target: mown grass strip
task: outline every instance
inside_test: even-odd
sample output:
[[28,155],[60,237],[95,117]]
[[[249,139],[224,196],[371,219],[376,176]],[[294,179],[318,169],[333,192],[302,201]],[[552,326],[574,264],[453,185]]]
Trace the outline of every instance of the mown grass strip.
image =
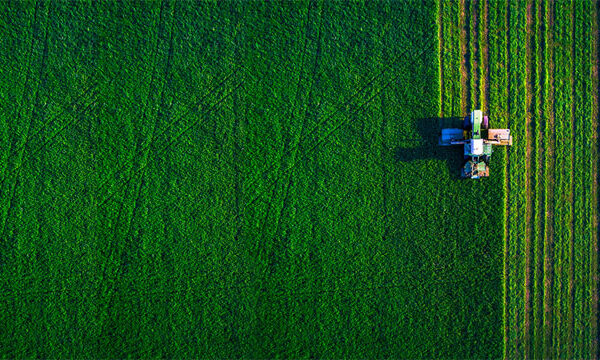
[[561,2],[556,2],[556,21],[555,31],[557,50],[555,54],[557,84],[556,111],[557,119],[562,119],[556,123],[556,145],[557,149],[555,175],[558,190],[555,194],[555,206],[556,210],[555,223],[555,248],[554,269],[557,280],[554,284],[554,322],[553,345],[557,351],[557,357],[572,357],[572,261],[573,189],[572,185],[573,163],[572,158],[573,150],[573,92],[572,81],[573,71],[572,4]]
[[471,17],[469,38],[470,42],[469,50],[470,54],[469,58],[470,62],[469,66],[470,70],[469,82],[470,90],[470,104],[473,109],[481,109],[481,97],[480,80],[482,67],[480,66],[481,60],[481,44],[479,32],[482,30],[480,25],[482,13],[479,0],[475,0],[470,3],[470,7]]
[[[506,4],[495,1],[484,1],[485,8],[488,10],[487,17],[489,23],[488,44],[488,68],[486,72],[490,75],[485,80],[484,88],[489,89],[489,94],[486,90],[486,98],[490,102],[486,105],[489,110],[490,121],[493,121],[494,126],[502,127],[507,125],[508,114],[506,106],[508,97],[507,55],[507,40],[506,35],[507,29]],[[510,279],[508,269],[508,232],[509,226],[507,212],[508,183],[506,173],[508,151],[502,151],[501,155],[496,157],[503,165],[498,168],[498,176],[503,176],[503,213],[502,217],[505,228],[503,234],[503,247],[504,251],[503,262],[503,284],[502,288],[503,304],[503,358],[508,358],[508,330],[512,323],[509,319],[508,304],[508,288]]]
[[523,337],[524,357],[528,359],[531,358],[532,349],[531,345],[532,339],[532,323],[533,319],[532,304],[532,291],[534,255],[534,218],[535,196],[537,188],[533,187],[537,170],[533,171],[534,168],[532,162],[534,156],[533,152],[535,149],[536,137],[534,137],[534,124],[537,120],[534,107],[535,97],[533,85],[537,80],[534,65],[536,62],[534,21],[535,11],[533,0],[526,1],[526,65],[527,69],[525,78],[526,86],[526,95],[525,106],[527,110],[526,117],[526,152],[526,166],[525,191],[526,195],[525,214],[526,223],[525,234],[525,278],[524,289],[525,293],[524,298],[525,305],[524,314],[524,333]]
[[441,7],[442,35],[442,42],[444,48],[442,58],[444,82],[443,85],[444,90],[442,97],[444,101],[442,107],[442,112],[445,117],[462,116],[462,97],[456,95],[461,93],[461,60],[462,58],[460,40],[460,23],[461,25],[459,3],[457,0],[451,2],[443,2]]
[[459,0],[458,6],[460,15],[458,20],[459,28],[460,56],[460,87],[461,89],[460,114],[463,115],[467,114],[471,105],[471,100],[470,81],[472,77],[470,60],[470,46],[469,42],[470,34],[468,30],[470,25],[471,13],[469,7],[469,3],[465,2],[465,0]]
[[589,324],[589,333],[590,341],[588,351],[584,356],[594,359],[598,359],[599,355],[598,336],[598,305],[599,301],[598,292],[599,289],[598,284],[598,212],[599,208],[598,197],[599,164],[598,147],[598,134],[600,130],[600,123],[598,119],[600,103],[598,97],[598,89],[600,85],[598,77],[599,68],[600,64],[599,59],[599,53],[600,49],[599,44],[599,29],[600,3],[591,1],[587,7],[591,17],[590,71],[591,85],[591,153],[589,161],[585,166],[589,168],[587,186],[590,198],[590,210],[588,221],[590,224],[590,241],[589,254],[590,270],[589,274],[590,280],[590,288],[586,295],[591,303],[589,315],[586,320]]
[[487,0],[478,0],[479,6],[479,14],[478,31],[479,37],[478,42],[478,46],[480,50],[480,77],[479,92],[480,98],[479,100],[481,109],[484,113],[489,115],[489,57],[489,14],[488,16],[489,8],[489,4]]
[[513,144],[509,151],[509,167],[508,171],[509,183],[509,276],[511,280],[509,288],[509,310],[513,324],[509,328],[509,339],[508,358],[520,358],[524,356],[524,346],[523,341],[526,322],[525,287],[525,269],[527,204],[526,182],[527,174],[527,126],[526,81],[527,67],[526,44],[527,24],[525,2],[509,3],[509,30],[508,34],[509,52],[509,126],[514,137]]
[[543,130],[545,119],[543,112],[543,89],[544,63],[543,53],[545,37],[542,31],[545,20],[543,16],[544,12],[544,1],[534,3],[534,19],[533,52],[535,59],[533,69],[535,73],[533,87],[534,94],[533,109],[534,114],[533,131],[533,160],[534,168],[532,172],[533,180],[533,187],[535,195],[533,201],[533,252],[532,314],[531,336],[532,336],[530,356],[536,358],[542,358],[543,330],[543,247],[545,214],[544,209],[544,194],[543,179],[545,175],[544,159],[546,154],[543,144]]
[[[573,195],[574,201],[573,216],[574,220],[573,247],[573,304],[572,308],[573,318],[573,358],[586,358],[589,354],[589,345],[592,341],[586,315],[591,313],[589,292],[591,286],[589,257],[588,252],[591,247],[592,237],[592,226],[589,220],[592,206],[591,200],[592,196],[587,185],[590,181],[590,175],[587,169],[591,160],[592,144],[591,91],[590,62],[591,58],[590,46],[574,46],[574,72],[573,76],[574,86],[573,116],[574,126],[574,168]],[[575,1],[574,6],[574,44],[586,44],[590,42],[591,10],[586,3]]]
[[444,44],[444,26],[443,12],[444,2],[441,0],[436,1],[437,8],[436,8],[438,32],[438,70],[439,78],[438,76],[439,96],[439,103],[438,116],[443,119],[444,113],[443,109],[444,97],[444,51],[445,53]]
[[553,271],[554,251],[554,180],[553,182],[555,163],[555,143],[554,130],[555,117],[554,60],[554,0],[547,0],[544,11],[546,20],[544,24],[543,32],[545,36],[544,57],[545,70],[544,75],[544,114],[545,120],[544,124],[543,143],[546,150],[544,162],[545,173],[544,180],[544,213],[546,219],[544,229],[544,269],[543,282],[544,304],[543,317],[544,321],[543,332],[543,358],[549,358],[553,356],[552,346],[553,302],[553,291],[554,275]]

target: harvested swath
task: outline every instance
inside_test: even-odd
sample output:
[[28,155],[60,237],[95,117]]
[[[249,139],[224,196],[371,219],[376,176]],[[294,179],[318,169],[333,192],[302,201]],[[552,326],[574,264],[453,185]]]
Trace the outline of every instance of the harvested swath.
[[460,103],[461,115],[469,113],[471,105],[471,85],[470,81],[472,76],[471,71],[471,66],[470,62],[471,56],[470,47],[470,33],[469,28],[471,25],[471,12],[469,8],[470,1],[468,4],[465,0],[459,0],[459,28],[460,60],[460,75],[461,99]]
[[[554,138],[554,125],[555,121],[554,104],[554,37],[553,33],[554,23],[554,0],[547,0],[545,10],[547,27],[544,28],[546,37],[544,53],[546,68],[544,75],[544,115],[546,120],[544,130],[544,148],[546,149],[544,186],[545,196],[544,200],[546,219],[554,219],[554,191],[552,179],[555,167],[554,154],[555,143]],[[553,291],[552,291],[554,280],[553,272],[554,246],[554,221],[546,221],[544,232],[544,324],[543,358],[553,357],[552,344],[552,321]]]
[[598,93],[596,90],[600,84],[598,80],[598,73],[600,64],[599,59],[599,22],[598,17],[600,13],[598,10],[599,3],[591,3],[588,8],[591,18],[591,64],[590,68],[591,88],[591,158],[588,164],[590,171],[589,176],[592,180],[588,185],[591,203],[589,221],[591,225],[591,244],[589,249],[590,255],[590,291],[588,294],[591,303],[591,307],[588,321],[590,325],[590,334],[591,342],[589,345],[589,351],[586,355],[593,359],[598,359],[599,348],[598,343],[598,305],[599,301],[598,294],[598,240],[598,211],[599,207],[598,200],[598,163],[599,159],[598,152],[598,131],[599,133],[598,110],[600,103],[598,100]]
[[533,178],[533,186],[535,190],[533,209],[533,269],[532,273],[533,279],[532,294],[532,326],[531,333],[533,338],[530,344],[532,358],[542,358],[542,350],[544,330],[543,323],[543,266],[544,250],[543,246],[545,217],[544,206],[544,192],[543,179],[546,174],[544,164],[546,152],[543,146],[543,132],[545,120],[543,107],[544,81],[544,59],[543,55],[544,47],[544,7],[543,2],[537,2],[535,6],[534,14],[535,18],[533,41],[534,47],[533,52],[536,60],[534,70],[535,71],[533,88],[537,90],[534,94],[534,115],[535,119],[533,145],[534,149],[533,160],[534,165]]
[[532,151],[535,140],[533,133],[534,112],[533,85],[535,77],[533,65],[536,61],[533,42],[534,32],[534,5],[533,1],[527,1],[526,8],[526,29],[527,33],[526,40],[526,95],[525,106],[527,110],[526,117],[526,128],[525,132],[526,136],[526,171],[525,176],[526,208],[525,215],[526,225],[524,242],[525,242],[525,286],[524,323],[523,336],[524,358],[531,358],[532,308],[532,262],[533,252],[532,247],[534,228],[533,213],[534,207],[535,189],[531,188],[534,176],[532,161]]
[[[591,312],[591,299],[589,295],[591,288],[589,250],[593,241],[591,225],[589,221],[592,207],[590,188],[590,180],[591,174],[587,171],[577,171],[577,169],[585,169],[591,161],[592,153],[592,123],[591,116],[592,112],[590,64],[591,60],[590,46],[574,47],[574,63],[573,82],[574,88],[573,110],[574,122],[573,127],[574,145],[573,158],[574,156],[573,191],[574,206],[573,211],[573,256],[572,293],[573,335],[573,358],[588,358],[591,343],[590,328],[587,318]],[[591,13],[588,4],[575,2],[574,7],[574,43],[584,43],[590,41]]]

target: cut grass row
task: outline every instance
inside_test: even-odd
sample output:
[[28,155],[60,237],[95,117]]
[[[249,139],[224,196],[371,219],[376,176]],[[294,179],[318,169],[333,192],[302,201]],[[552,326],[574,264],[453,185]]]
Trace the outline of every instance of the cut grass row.
[[[486,71],[489,75],[486,81],[486,98],[490,102],[484,106],[488,111],[493,126],[503,127],[507,125],[508,114],[506,104],[508,96],[508,75],[506,70],[507,58],[507,40],[506,36],[507,30],[507,8],[502,2],[486,1],[489,29],[487,42],[488,52],[488,67]],[[513,322],[509,320],[508,307],[509,295],[507,291],[508,267],[508,245],[507,236],[508,226],[504,226],[503,247],[504,251],[502,296],[503,300],[503,355],[507,357],[507,342],[509,327]],[[507,202],[508,184],[506,174],[506,165],[508,151],[503,151],[500,156],[493,157],[492,164],[496,161],[497,176],[503,181],[502,189],[504,194],[502,208],[502,218],[503,224],[507,224]]]
[[[592,127],[594,122],[592,116],[592,80],[590,75],[591,51],[591,46],[583,46],[574,46],[574,61],[573,88],[574,92],[573,111],[574,156],[573,187],[574,208],[573,259],[572,291],[571,296],[573,303],[572,309],[573,317],[573,351],[570,355],[574,358],[581,358],[592,357],[591,348],[593,339],[590,331],[589,316],[592,311],[591,281],[590,272],[591,255],[590,250],[594,241],[592,228],[594,224],[589,220],[594,206],[592,195],[593,174],[587,169],[592,159]],[[592,3],[574,2],[574,43],[581,44],[591,43]]]
[[[593,68],[588,64],[593,63],[593,4],[584,2],[556,2],[550,0],[539,3],[526,1],[503,4],[489,1],[489,40],[490,116],[495,117],[504,111],[515,140],[507,158],[507,209],[505,263],[505,357],[595,357],[595,326],[588,326],[590,313],[595,324],[594,305],[594,224],[595,204],[594,170],[578,171],[594,163],[593,122]],[[496,32],[507,32],[507,38],[499,37]]]
[[591,75],[592,46],[575,46],[575,44],[591,44],[592,10],[589,2],[555,3],[551,0],[537,4],[530,2],[515,2],[506,6],[490,3],[490,23],[501,29],[504,25],[508,35],[507,42],[490,35],[490,54],[490,78],[500,83],[507,81],[508,93],[491,83],[490,112],[503,104],[509,111],[509,126],[516,139],[508,156],[505,284],[505,357],[594,357],[594,327],[589,327],[588,314],[596,321],[593,311],[594,306],[593,239],[594,185],[589,181],[593,172],[577,171],[593,161],[592,79]]
[[573,134],[572,91],[571,80],[573,75],[572,9],[569,3],[557,1],[554,8],[556,20],[554,30],[556,48],[555,55],[555,66],[556,96],[554,105],[556,118],[555,127],[556,150],[555,154],[556,162],[554,177],[555,181],[554,202],[555,206],[554,229],[555,234],[553,271],[555,280],[553,284],[553,333],[552,344],[555,351],[554,356],[565,358],[570,357],[572,349],[570,339],[572,332],[570,286],[572,231],[572,178],[573,166],[572,162],[573,142]]
[[591,18],[591,43],[590,47],[591,57],[590,65],[591,91],[591,134],[591,153],[590,157],[585,165],[588,169],[588,179],[592,180],[587,183],[591,204],[591,209],[588,220],[591,226],[591,243],[588,249],[590,253],[590,291],[586,294],[591,300],[590,312],[586,319],[589,324],[590,337],[592,338],[590,346],[590,358],[595,359],[599,359],[598,332],[598,325],[599,321],[598,314],[599,292],[598,281],[598,250],[598,212],[599,208],[598,197],[598,181],[600,177],[598,166],[599,162],[598,149],[599,151],[598,133],[600,130],[599,114],[598,110],[600,106],[597,89],[600,85],[598,77],[598,73],[600,69],[599,52],[600,48],[599,25],[599,18],[600,14],[599,10],[600,4],[591,2],[588,7]]
[[524,357],[524,339],[526,320],[526,307],[525,288],[527,227],[527,191],[514,191],[518,189],[526,189],[527,167],[527,117],[526,84],[527,63],[526,42],[527,27],[525,2],[511,2],[508,6],[508,88],[509,94],[507,105],[509,114],[508,125],[514,138],[513,146],[508,150],[508,180],[509,184],[508,203],[508,256],[510,264],[507,282],[509,297],[509,318],[513,325],[509,327],[507,355],[510,359]]
[[533,6],[533,29],[530,35],[530,50],[532,55],[530,59],[533,82],[528,90],[528,96],[532,97],[532,119],[530,137],[532,145],[532,154],[530,158],[531,180],[532,185],[530,189],[533,193],[532,216],[532,224],[528,224],[532,227],[532,258],[531,285],[530,289],[531,295],[531,326],[530,330],[531,344],[528,353],[529,357],[538,358],[542,357],[541,351],[543,340],[543,291],[544,225],[545,221],[544,202],[544,185],[543,181],[545,173],[544,161],[546,154],[546,150],[543,145],[543,130],[546,119],[543,115],[544,73],[544,62],[543,51],[545,43],[544,38],[544,1],[536,2],[529,2],[527,6]]
[[555,120],[554,105],[555,97],[554,74],[554,37],[553,33],[554,23],[554,0],[547,0],[543,10],[547,26],[544,27],[544,58],[545,70],[543,75],[544,81],[543,103],[544,127],[543,137],[544,147],[546,149],[544,163],[544,212],[545,216],[544,237],[544,259],[543,292],[544,296],[543,325],[541,331],[543,335],[543,345],[542,356],[547,358],[552,356],[552,315],[553,297],[552,286],[554,282],[552,267],[553,262],[554,232],[554,181],[552,181],[555,165],[555,149],[554,126]]

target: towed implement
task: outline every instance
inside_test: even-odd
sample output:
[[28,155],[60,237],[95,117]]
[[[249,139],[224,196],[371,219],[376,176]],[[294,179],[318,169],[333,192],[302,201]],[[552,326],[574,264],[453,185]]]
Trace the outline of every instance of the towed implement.
[[439,145],[443,146],[460,145],[464,145],[464,156],[465,162],[461,171],[461,176],[464,178],[477,179],[489,176],[489,163],[492,152],[492,145],[508,146],[512,145],[512,137],[510,134],[510,129],[489,129],[489,124],[488,117],[483,115],[482,110],[475,110],[463,119],[463,129],[455,128],[451,128],[443,129],[439,141]]

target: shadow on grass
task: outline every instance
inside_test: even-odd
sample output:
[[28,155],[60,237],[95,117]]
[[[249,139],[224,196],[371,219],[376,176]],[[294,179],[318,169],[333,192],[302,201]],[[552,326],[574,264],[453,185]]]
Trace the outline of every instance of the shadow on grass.
[[399,162],[410,162],[418,160],[431,159],[436,159],[445,161],[450,173],[455,178],[461,178],[460,173],[461,168],[464,162],[463,149],[463,145],[447,146],[440,146],[438,143],[439,137],[443,128],[462,128],[464,117],[449,117],[445,118],[433,117],[431,118],[421,118],[415,120],[415,126],[418,133],[419,137],[415,139],[405,139],[400,141],[398,145],[394,148],[394,159]]

